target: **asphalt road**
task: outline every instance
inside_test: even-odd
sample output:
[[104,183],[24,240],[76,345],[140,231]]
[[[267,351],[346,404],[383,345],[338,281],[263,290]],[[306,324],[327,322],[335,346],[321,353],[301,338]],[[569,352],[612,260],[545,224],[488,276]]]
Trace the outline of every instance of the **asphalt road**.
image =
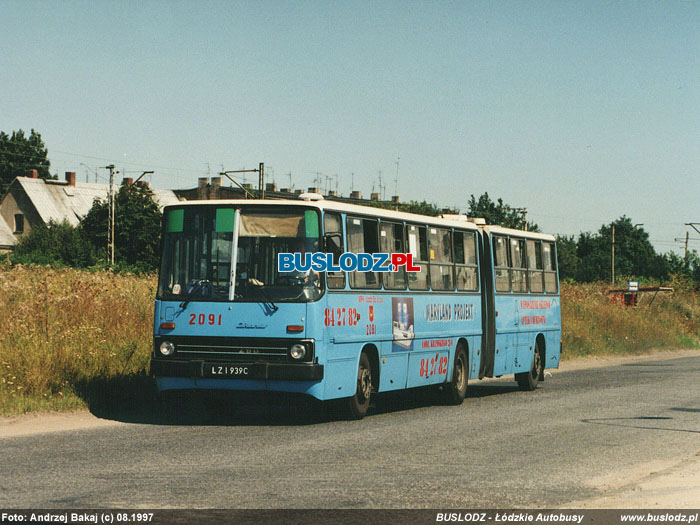
[[554,507],[600,494],[591,481],[604,475],[694,456],[700,449],[700,356],[554,373],[534,392],[519,392],[513,379],[470,383],[467,402],[458,407],[441,407],[430,393],[415,391],[382,398],[362,422],[327,421],[312,404],[299,403],[294,399],[266,396],[225,397],[216,401],[186,398],[181,401],[183,412],[165,412],[156,404],[119,414],[99,414],[128,423],[116,426],[0,439],[0,508],[166,507],[177,508],[488,508]]

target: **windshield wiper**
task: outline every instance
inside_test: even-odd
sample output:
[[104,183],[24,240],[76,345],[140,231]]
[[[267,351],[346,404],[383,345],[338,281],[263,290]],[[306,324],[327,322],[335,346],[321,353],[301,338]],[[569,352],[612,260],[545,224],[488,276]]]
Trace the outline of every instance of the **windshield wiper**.
[[248,279],[248,284],[253,285],[256,289],[260,291],[261,294],[265,300],[265,304],[271,307],[272,311],[275,312],[280,308],[275,304],[270,296],[264,288],[264,283],[254,278]]
[[199,291],[204,285],[209,283],[209,281],[204,279],[194,280],[192,287],[187,295],[184,299],[180,306],[183,310],[186,309],[187,305],[191,300],[194,297],[195,293]]

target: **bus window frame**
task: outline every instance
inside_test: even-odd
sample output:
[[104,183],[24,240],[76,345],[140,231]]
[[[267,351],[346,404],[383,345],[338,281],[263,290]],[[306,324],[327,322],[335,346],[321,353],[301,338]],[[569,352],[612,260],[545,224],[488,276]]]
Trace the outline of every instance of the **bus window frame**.
[[[411,253],[409,240],[410,230],[413,227],[417,229],[417,239],[419,244],[417,252],[417,258],[413,260],[414,266],[421,266],[420,274],[425,274],[425,288],[416,288],[411,286],[411,281],[410,277],[414,272],[408,273],[407,278],[408,290],[415,292],[425,292],[431,290],[430,286],[431,282],[430,280],[428,242],[428,234],[426,224],[421,224],[405,222],[405,245],[407,253]],[[425,245],[425,259],[421,259],[421,248]],[[424,242],[421,242],[421,231],[423,232]]]
[[[478,245],[477,232],[470,230],[463,230],[455,228],[452,234],[453,250],[455,285],[457,292],[466,292],[477,293],[481,290],[480,273],[479,246]],[[473,269],[476,284],[476,288],[460,288],[459,283],[459,268]],[[473,245],[475,264],[467,263],[465,240],[467,236],[471,237]],[[462,236],[462,248],[463,262],[457,262],[457,252],[456,248],[457,244],[456,238],[458,234]]]
[[[528,289],[530,293],[537,294],[545,294],[543,261],[542,252],[542,241],[538,239],[530,239],[526,239],[527,253],[527,263]],[[533,278],[538,278],[541,290],[533,290]],[[530,265],[534,261],[534,267]],[[533,253],[531,253],[531,246],[533,249]],[[539,261],[539,268],[537,265]]]
[[[560,293],[559,287],[558,268],[557,251],[556,242],[552,241],[543,241],[542,251],[543,255],[544,283],[544,293],[546,294],[555,295]],[[548,269],[545,260],[545,244],[549,245],[551,250],[549,260],[552,269]],[[554,277],[554,290],[552,291],[548,290],[547,282],[547,276],[549,275]]]
[[[453,237],[453,229],[448,227],[443,227],[428,225],[427,237],[428,239],[428,254],[430,270],[430,289],[439,292],[447,292],[455,290],[455,271]],[[437,288],[434,286],[433,279],[439,277],[444,277],[444,275],[449,275],[451,287]],[[437,251],[433,251],[440,249],[444,250],[445,247],[444,234],[448,236],[448,244],[449,251],[446,262],[436,257]],[[449,274],[444,274],[441,272],[433,272],[438,268],[449,267]],[[439,245],[433,248],[432,239],[434,235],[441,240],[435,242]]]
[[[345,230],[346,225],[341,212],[333,210],[327,210],[323,209],[323,225],[324,229],[323,234],[323,239],[325,244],[327,236],[332,235],[340,234],[341,240],[341,254],[346,252],[346,239]],[[326,288],[330,291],[339,291],[347,289],[348,282],[349,280],[346,274],[347,272],[341,270],[338,272],[328,272],[326,275]],[[332,215],[337,217],[340,232],[333,231],[329,233],[326,229],[326,215]],[[331,286],[332,279],[337,279],[342,276],[342,286]],[[338,264],[334,256],[333,263]],[[326,248],[324,244],[324,251]]]
[[[405,267],[400,267],[397,272],[391,272],[382,276],[382,289],[389,291],[403,291],[407,290],[408,284],[407,274]],[[401,246],[397,252],[394,245],[387,253],[406,253],[406,225],[404,221],[380,220],[379,225],[379,249],[382,250],[382,227],[385,225],[389,226],[392,234],[392,244],[396,241],[397,238],[394,230],[397,226],[401,228],[401,236],[400,238]],[[395,279],[389,279],[389,278],[397,275],[401,275],[403,282],[403,286],[387,286],[387,282]]]
[[[379,217],[346,214],[346,249],[355,253],[378,253],[379,245]],[[355,271],[351,272],[347,272],[348,276],[348,283],[351,290],[372,290],[374,291],[383,289],[381,276],[381,272],[362,272]],[[349,250],[349,228],[351,220],[362,220],[363,245],[360,252]],[[373,221],[375,228],[376,250],[372,251],[367,251],[365,244],[366,233],[364,225],[364,221]],[[370,275],[376,279],[376,286],[367,286],[367,280]],[[354,282],[360,274],[364,279],[364,285],[356,286]]]
[[[509,269],[511,288],[511,292],[520,294],[529,292],[529,284],[527,278],[527,243],[525,238],[514,236],[508,236],[510,254],[509,259],[510,265]],[[520,254],[518,265],[516,267],[516,251]],[[516,289],[516,282],[522,283],[521,288]],[[521,277],[516,279],[517,274]]]
[[[511,266],[510,259],[511,255],[510,254],[509,235],[497,234],[493,234],[492,237],[493,266],[494,278],[494,289],[496,293],[512,293],[512,287],[510,271]],[[497,239],[502,239],[505,244],[505,255],[506,259],[505,264],[499,264],[500,262],[499,258],[497,255]],[[498,289],[498,272],[500,269],[507,277],[508,285],[508,289]]]

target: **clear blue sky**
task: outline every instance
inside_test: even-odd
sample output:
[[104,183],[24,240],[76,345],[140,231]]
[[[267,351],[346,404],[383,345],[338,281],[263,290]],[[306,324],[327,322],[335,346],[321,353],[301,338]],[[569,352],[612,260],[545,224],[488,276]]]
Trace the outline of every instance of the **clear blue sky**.
[[394,194],[398,158],[398,192],[404,200],[424,200],[465,209],[470,195],[488,194],[513,206],[528,208],[528,216],[546,232],[569,234],[593,230],[625,214],[644,226],[658,250],[665,253],[687,232],[684,222],[700,222],[700,2],[584,2],[402,1],[100,2],[0,0],[0,131],[37,129],[47,145],[53,172],[76,171],[82,181],[97,168],[112,162],[132,176],[153,168],[156,188],[192,187],[209,170],[252,168],[262,161],[280,185],[302,187],[312,186],[316,172],[338,177],[340,193],[348,194],[351,183],[367,197],[381,174],[388,195]]

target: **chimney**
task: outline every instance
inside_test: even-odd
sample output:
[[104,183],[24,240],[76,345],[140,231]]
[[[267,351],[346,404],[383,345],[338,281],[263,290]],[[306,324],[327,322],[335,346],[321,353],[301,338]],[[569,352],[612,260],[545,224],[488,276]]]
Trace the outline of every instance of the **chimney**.
[[338,192],[335,190],[331,190],[328,192],[328,196],[332,197],[336,197],[338,196]]
[[294,192],[295,195],[301,195],[303,192],[303,190],[301,189],[295,189]]
[[265,187],[266,191],[273,192],[277,192],[277,184],[275,183],[266,183]]
[[214,199],[220,199],[220,190],[222,182],[222,176],[216,177],[211,177],[211,185],[210,189],[209,198]]
[[377,192],[378,193],[371,193],[370,200],[375,201],[380,201],[381,199],[381,194]]
[[207,200],[207,191],[209,183],[209,177],[200,177],[198,179],[197,196],[197,200]]
[[280,191],[282,193],[290,193],[290,188],[281,188]]
[[151,183],[148,181],[141,180],[136,183],[136,186],[140,188],[144,188],[149,189],[151,188]]
[[122,185],[127,187],[131,187],[133,184],[133,178],[128,177],[124,177],[122,181]]
[[69,187],[70,186],[76,187],[76,173],[74,172],[65,172],[65,179],[68,183]]
[[242,186],[242,187],[248,190],[251,190],[253,187],[252,183],[245,183],[240,185]]
[[322,191],[319,189],[321,188],[313,187],[309,187],[308,189],[308,193],[315,193],[322,194]]
[[399,194],[394,196],[393,195],[391,199],[393,203],[400,203],[401,201]]
[[38,179],[38,170],[34,169],[31,169],[26,172],[26,177],[28,177],[34,179]]
[[350,198],[355,199],[362,199],[362,195],[360,191],[356,190],[355,190],[351,192],[350,197]]

